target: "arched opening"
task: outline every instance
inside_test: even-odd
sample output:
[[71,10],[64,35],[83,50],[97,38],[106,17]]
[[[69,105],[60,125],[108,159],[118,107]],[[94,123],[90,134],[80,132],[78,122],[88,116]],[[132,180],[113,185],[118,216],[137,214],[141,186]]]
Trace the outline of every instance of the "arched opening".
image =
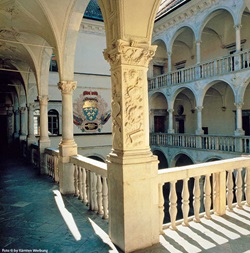
[[163,152],[162,152],[158,150],[154,150],[153,153],[153,154],[157,156],[159,161],[158,168],[159,169],[163,169],[168,168],[168,162]]

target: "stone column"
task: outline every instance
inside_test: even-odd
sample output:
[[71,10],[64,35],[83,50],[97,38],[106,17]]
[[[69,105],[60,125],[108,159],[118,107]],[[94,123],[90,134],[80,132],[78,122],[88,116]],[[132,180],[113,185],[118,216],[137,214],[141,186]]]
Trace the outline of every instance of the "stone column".
[[173,115],[174,109],[168,109],[168,113],[169,121],[168,133],[174,133],[173,124]]
[[26,140],[27,134],[26,130],[27,128],[27,108],[25,107],[20,107],[21,120],[20,127],[21,125],[20,134],[20,140]]
[[168,69],[167,84],[170,85],[171,85],[171,75],[170,74],[172,70],[172,65],[171,56],[172,52],[170,51],[167,52],[168,58]]
[[60,192],[63,194],[70,194],[74,193],[74,179],[73,177],[74,173],[74,169],[73,164],[69,163],[70,156],[77,155],[77,145],[74,140],[73,123],[73,108],[72,97],[73,91],[76,87],[76,81],[62,81],[58,83],[58,87],[61,91],[62,95],[62,139],[59,145],[59,160],[58,164],[59,168],[59,172]]
[[199,79],[200,79],[201,75],[201,70],[200,65],[201,55],[200,50],[201,42],[202,41],[198,40],[196,42],[196,78]]
[[34,103],[30,103],[28,106],[28,140],[27,138],[28,142],[28,146],[29,146],[34,143],[36,142],[36,138],[34,134],[34,114],[33,116],[35,105]]
[[243,129],[242,128],[242,109],[243,103],[241,102],[237,103],[235,103],[236,109],[236,125],[235,136],[241,136],[245,135],[245,133]]
[[14,137],[16,140],[19,136],[20,132],[20,112],[18,109],[14,111],[15,118],[14,119],[14,124],[15,128]]
[[204,134],[204,130],[202,130],[202,111],[203,107],[202,106],[198,106],[196,107],[197,113],[197,124],[196,135],[200,135]]
[[50,140],[48,134],[48,100],[49,100],[47,95],[41,95],[43,96],[38,96],[38,98],[40,106],[40,133],[39,144],[40,164],[40,173],[43,174],[48,174],[48,172],[46,164],[46,156],[44,152],[46,148],[50,147]]
[[241,66],[243,63],[239,54],[241,50],[241,34],[240,36],[241,25],[239,24],[234,26],[236,35],[236,55],[234,57],[234,69],[237,70],[241,69],[243,67]]
[[159,241],[159,225],[157,173],[158,167],[158,161],[156,157],[152,155],[149,145],[149,117],[148,102],[147,79],[147,69],[149,60],[153,57],[155,51],[155,47],[145,44],[136,43],[132,44],[126,41],[118,40],[113,48],[106,49],[104,53],[105,59],[111,64],[112,98],[112,131],[113,135],[112,146],[112,151],[107,159],[108,171],[109,193],[109,234],[112,241],[126,252],[130,252],[136,249],[146,247]]
[[241,50],[241,36],[240,31],[242,26],[239,24],[240,25],[236,25],[234,26],[236,34],[236,52],[240,52]]

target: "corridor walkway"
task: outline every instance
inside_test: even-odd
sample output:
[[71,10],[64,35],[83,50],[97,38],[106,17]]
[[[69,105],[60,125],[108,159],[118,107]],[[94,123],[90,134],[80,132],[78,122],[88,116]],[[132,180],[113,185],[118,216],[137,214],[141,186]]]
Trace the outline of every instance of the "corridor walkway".
[[111,246],[103,242],[108,228],[107,222],[94,213],[88,211],[88,207],[84,206],[76,197],[62,197],[66,208],[72,215],[81,236],[81,240],[76,240],[63,219],[57,206],[54,196],[54,191],[58,189],[58,185],[53,182],[48,176],[40,176],[37,169],[30,165],[28,165],[14,159],[10,160],[0,161],[0,252],[29,252],[64,253],[84,252],[88,253],[95,252],[119,252],[116,250],[112,251]]
[[[58,253],[113,253],[120,252],[110,241],[107,235],[108,227],[108,222],[100,217],[96,214],[88,211],[88,207],[84,205],[76,198],[72,196],[62,197],[65,208],[60,208],[60,194],[58,191],[58,185],[54,183],[50,177],[39,175],[38,170],[33,167],[15,159],[5,159],[0,162],[0,252],[35,252]],[[137,251],[137,253],[162,253],[166,252],[175,253],[196,253],[200,252],[211,253],[250,253],[250,207],[244,206],[243,210],[234,209],[234,212],[227,212],[227,216],[221,217],[213,216],[212,220],[202,219],[202,223],[197,223],[191,222],[189,227],[179,226],[177,231],[173,231],[169,229],[164,230],[164,234],[160,238],[161,243],[147,249]],[[62,209],[66,213],[67,219],[63,219],[59,209]],[[68,227],[65,221],[68,221],[71,226]],[[71,228],[75,222],[75,227]]]

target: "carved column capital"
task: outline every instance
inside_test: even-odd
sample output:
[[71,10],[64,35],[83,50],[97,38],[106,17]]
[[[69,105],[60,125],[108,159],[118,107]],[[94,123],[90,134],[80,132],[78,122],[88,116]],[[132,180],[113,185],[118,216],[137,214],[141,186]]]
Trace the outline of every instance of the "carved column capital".
[[40,104],[47,105],[49,100],[49,97],[46,95],[40,95],[42,96],[38,96],[37,99],[39,100]]
[[29,110],[33,110],[35,107],[36,106],[35,103],[29,103],[27,106]]
[[72,93],[72,91],[76,89],[77,85],[77,82],[75,81],[60,81],[58,84],[58,89],[60,89],[63,94],[68,94]]
[[194,108],[199,112],[201,112],[203,108],[203,106],[198,106]]
[[243,102],[238,102],[233,104],[235,105],[237,109],[242,109],[242,108],[244,104]]
[[25,113],[25,112],[27,108],[25,107],[20,107],[19,110],[21,114]]
[[234,26],[234,28],[236,31],[241,29],[242,25],[240,24],[238,24]]
[[174,111],[175,110],[171,108],[171,109],[166,110],[169,112],[167,113],[173,113]]
[[149,62],[153,57],[155,53],[156,47],[157,46],[150,46],[149,44],[145,43],[145,44],[134,41],[130,43],[126,41],[122,40],[118,40],[111,50],[110,48],[104,50],[103,55],[104,53],[104,58],[110,63],[111,67],[120,65],[121,64],[131,65],[138,66],[148,67]]

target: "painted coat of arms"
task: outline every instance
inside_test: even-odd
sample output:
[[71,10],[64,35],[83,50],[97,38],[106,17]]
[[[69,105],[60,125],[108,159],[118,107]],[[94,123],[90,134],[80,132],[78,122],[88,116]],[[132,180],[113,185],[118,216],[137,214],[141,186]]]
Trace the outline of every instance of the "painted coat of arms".
[[111,110],[107,111],[107,107],[108,107],[107,103],[101,98],[97,91],[84,91],[79,97],[73,105],[74,113],[73,111],[74,123],[83,132],[100,132],[103,126],[109,119],[111,115]]

